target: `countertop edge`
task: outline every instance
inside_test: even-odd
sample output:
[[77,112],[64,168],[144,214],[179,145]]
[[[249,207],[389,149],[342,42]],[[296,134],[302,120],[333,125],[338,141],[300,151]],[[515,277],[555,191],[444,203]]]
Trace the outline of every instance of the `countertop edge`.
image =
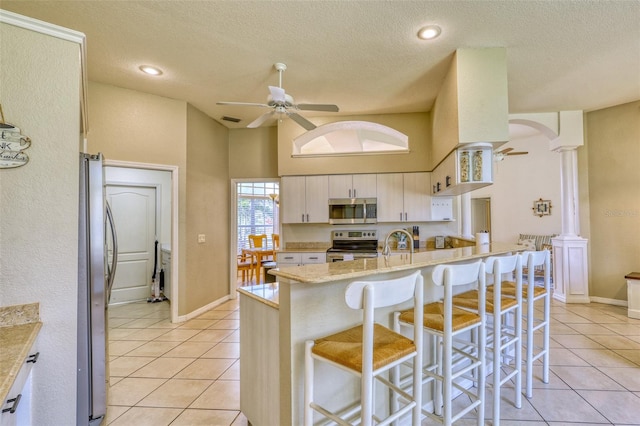
[[270,274],[301,283],[314,284],[324,283],[376,275],[390,272],[410,270],[443,264],[489,257],[493,255],[499,255],[511,252],[525,250],[524,246],[515,244],[497,243],[492,243],[490,249],[482,250],[474,246],[423,252],[414,254],[413,263],[409,263],[409,253],[391,255],[387,262],[382,256],[370,259],[357,259],[352,261],[323,264],[313,264],[302,266],[271,269]]
[[11,326],[0,327],[0,342],[7,338],[12,338],[9,334],[17,329],[26,328],[28,332],[18,334],[24,334],[16,344],[21,346],[19,349],[10,354],[6,362],[9,366],[8,370],[5,376],[1,378],[0,389],[0,396],[2,401],[5,401],[9,391],[13,385],[24,362],[32,348],[42,326],[41,321]]
[[[279,300],[278,296],[279,284],[277,283],[272,283],[261,285],[242,287],[237,288],[237,292],[271,307],[279,310]],[[265,285],[271,287],[270,289],[265,289]]]

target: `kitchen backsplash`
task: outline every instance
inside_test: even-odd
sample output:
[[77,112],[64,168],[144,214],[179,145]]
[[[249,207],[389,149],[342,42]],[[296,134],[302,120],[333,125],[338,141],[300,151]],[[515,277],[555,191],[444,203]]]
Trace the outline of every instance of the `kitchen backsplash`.
[[[330,247],[331,243],[331,232],[335,230],[377,230],[378,234],[379,245],[382,246],[387,235],[391,231],[398,228],[408,228],[410,233],[414,225],[419,226],[419,232],[420,248],[427,247],[428,240],[433,240],[436,235],[442,235],[446,236],[455,235],[459,235],[458,222],[454,222],[406,223],[382,223],[367,225],[323,225],[317,224],[282,224],[280,233],[283,243],[283,247],[289,250],[297,248],[300,249],[312,248],[325,249]],[[391,241],[395,244],[395,238]]]

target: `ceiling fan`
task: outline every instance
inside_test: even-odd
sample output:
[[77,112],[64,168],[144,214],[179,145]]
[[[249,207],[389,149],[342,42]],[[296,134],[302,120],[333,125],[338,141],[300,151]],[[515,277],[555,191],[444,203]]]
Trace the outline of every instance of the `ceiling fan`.
[[506,156],[517,155],[525,155],[529,153],[524,151],[512,152],[515,148],[506,148],[502,150],[494,152],[494,155],[495,161],[503,161]]
[[270,118],[284,114],[292,119],[307,130],[312,130],[316,128],[314,124],[295,111],[302,110],[334,112],[339,112],[338,106],[331,104],[295,104],[293,97],[285,93],[285,91],[282,87],[282,76],[287,67],[284,63],[275,63],[274,66],[279,74],[279,87],[269,86],[270,95],[268,97],[266,103],[227,102],[217,102],[218,105],[254,106],[272,109],[247,125],[248,128],[255,128],[260,126]]

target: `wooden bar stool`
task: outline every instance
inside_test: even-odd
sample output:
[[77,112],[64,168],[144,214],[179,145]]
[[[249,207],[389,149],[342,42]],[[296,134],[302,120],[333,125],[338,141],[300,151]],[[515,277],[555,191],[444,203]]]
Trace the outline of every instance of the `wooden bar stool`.
[[[407,414],[412,413],[412,424],[416,426],[420,425],[421,390],[422,332],[416,331],[412,340],[374,322],[375,309],[394,305],[413,300],[413,313],[422,322],[423,290],[423,279],[419,270],[409,275],[400,278],[384,281],[357,281],[348,285],[345,291],[345,301],[349,308],[363,311],[363,323],[359,325],[329,336],[306,342],[305,348],[304,425],[309,426],[313,424],[314,411],[320,414],[324,417],[341,425],[359,424],[364,426],[389,424]],[[353,405],[332,410],[322,407],[314,398],[314,361],[322,361],[354,375],[360,379],[360,399]],[[381,418],[375,413],[374,378],[402,399],[403,403],[400,409]],[[402,390],[385,378],[385,373],[397,365],[411,359],[415,369],[412,394]],[[333,385],[324,382],[324,387]]]
[[[485,314],[484,309],[485,279],[484,264],[480,261],[470,264],[438,265],[433,270],[432,279],[435,284],[444,287],[444,300],[424,305],[424,316],[421,323],[411,310],[396,312],[394,316],[394,328],[399,332],[402,327],[420,328],[431,337],[431,360],[422,368],[423,384],[432,383],[432,394],[434,402],[434,412],[422,410],[423,414],[448,426],[472,410],[477,409],[479,426],[484,424],[485,338]],[[477,286],[479,311],[474,313],[453,306],[454,291],[456,286],[473,284]],[[454,414],[452,409],[455,390],[470,397],[471,403]],[[398,385],[402,386],[404,382],[396,368],[394,379]],[[475,392],[467,386],[475,382]],[[422,323],[422,328],[414,326]],[[467,379],[465,384],[461,379]]]
[[[544,383],[549,383],[549,346],[550,324],[550,297],[551,293],[550,284],[550,252],[546,250],[531,252],[523,252],[523,262],[527,267],[526,275],[527,279],[523,288],[522,303],[527,306],[524,315],[526,326],[523,330],[526,334],[525,352],[525,362],[526,366],[525,373],[526,390],[525,394],[528,399],[533,397],[533,362],[542,358],[542,379]],[[502,283],[502,294],[515,297],[517,283],[506,281]],[[541,266],[543,271],[543,286],[535,286],[535,273]],[[535,304],[538,300],[543,300],[543,310],[540,315],[536,315]],[[535,333],[541,331],[542,342],[540,346],[536,346],[534,341]]]
[[[521,408],[522,362],[522,273],[521,254],[511,255],[512,256],[489,257],[484,260],[487,275],[493,280],[493,286],[487,287],[486,302],[486,315],[493,320],[487,324],[487,353],[491,357],[493,378],[490,384],[493,389],[493,425],[498,426],[500,421],[501,387],[513,378],[516,382],[514,400],[515,408]],[[473,290],[461,294],[453,298],[454,305],[479,313],[479,303],[481,296],[477,290]],[[502,295],[501,291],[503,274],[512,274],[516,277],[515,282],[516,293],[515,297],[507,297]],[[512,323],[508,322],[511,315]]]

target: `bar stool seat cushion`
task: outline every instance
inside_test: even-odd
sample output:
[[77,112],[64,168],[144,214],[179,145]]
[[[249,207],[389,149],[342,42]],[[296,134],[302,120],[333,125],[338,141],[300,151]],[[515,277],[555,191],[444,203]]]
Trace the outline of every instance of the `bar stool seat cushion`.
[[[424,327],[444,332],[444,305],[441,301],[424,305]],[[467,327],[481,322],[480,316],[472,312],[459,308],[453,307],[452,316],[452,329],[454,332]],[[400,321],[414,325],[414,311],[411,309],[400,312]]]
[[[502,281],[501,291],[503,295],[515,296],[516,288],[515,283],[507,281]],[[535,286],[533,290],[535,299],[536,297],[546,294],[546,288],[542,287]],[[526,298],[526,293],[522,296]],[[527,291],[524,288],[523,291]]]
[[[362,324],[341,332],[315,340],[312,352],[315,354],[358,372],[362,372]],[[375,323],[374,330],[373,367],[374,371],[408,355],[416,350],[413,341],[383,326]]]
[[[477,310],[478,308],[478,294],[477,290],[472,290],[460,294],[453,297],[453,304],[460,307]],[[486,294],[486,312],[489,314],[494,314],[493,293],[488,287]],[[510,297],[501,297],[501,310],[505,310],[517,306],[517,301]]]

